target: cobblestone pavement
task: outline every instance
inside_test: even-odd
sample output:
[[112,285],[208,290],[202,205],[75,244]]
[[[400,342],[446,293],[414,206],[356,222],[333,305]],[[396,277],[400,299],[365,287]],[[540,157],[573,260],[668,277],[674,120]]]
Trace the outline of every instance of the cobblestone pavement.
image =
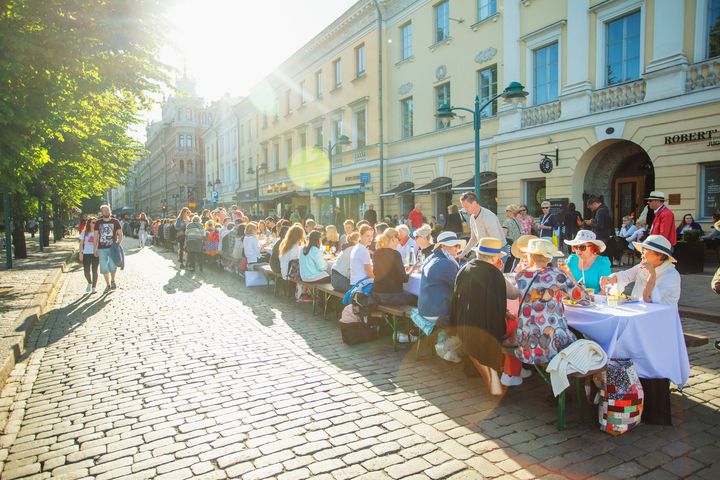
[[[692,377],[683,396],[673,393],[674,427],[641,426],[624,436],[612,437],[597,430],[591,418],[580,424],[572,404],[568,407],[569,429],[558,433],[546,386],[535,375],[501,399],[492,398],[478,379],[465,379],[459,366],[436,360],[416,361],[410,351],[392,352],[388,338],[352,348],[341,343],[337,323],[310,315],[309,306],[276,299],[263,288],[245,289],[237,280],[216,271],[197,276],[174,269],[171,256],[148,248],[128,253],[128,268],[118,274],[119,289],[105,296],[84,294],[85,283],[78,269],[67,275],[52,311],[34,333],[35,348],[15,369],[0,398],[2,478],[224,478],[535,478],[672,478],[679,477],[716,478],[720,463],[720,356],[709,345],[691,351]],[[720,325],[687,320],[686,329],[720,337]]]

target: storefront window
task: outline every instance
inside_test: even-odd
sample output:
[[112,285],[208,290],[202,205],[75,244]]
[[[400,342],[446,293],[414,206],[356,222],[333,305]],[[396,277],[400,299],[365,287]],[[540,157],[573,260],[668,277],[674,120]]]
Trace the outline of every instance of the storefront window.
[[546,183],[544,179],[540,179],[538,180],[527,180],[525,183],[525,202],[528,207],[528,213],[538,218],[541,214],[540,204],[546,199]]
[[707,218],[712,217],[713,213],[720,210],[720,164],[702,165],[701,184],[701,194],[700,217]]

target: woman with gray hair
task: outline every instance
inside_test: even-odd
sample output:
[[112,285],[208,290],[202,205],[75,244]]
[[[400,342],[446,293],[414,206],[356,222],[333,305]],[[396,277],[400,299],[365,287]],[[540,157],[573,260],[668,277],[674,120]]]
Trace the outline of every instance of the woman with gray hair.
[[415,241],[418,251],[418,257],[423,259],[419,263],[423,260],[429,257],[432,253],[434,248],[432,234],[433,229],[428,224],[424,224],[414,232]]

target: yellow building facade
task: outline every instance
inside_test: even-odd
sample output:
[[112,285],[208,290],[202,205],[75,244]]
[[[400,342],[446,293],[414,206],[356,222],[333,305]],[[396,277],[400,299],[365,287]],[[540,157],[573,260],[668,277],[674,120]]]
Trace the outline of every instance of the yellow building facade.
[[[526,203],[536,215],[541,201],[550,198],[557,206],[571,201],[580,207],[589,195],[601,195],[619,222],[622,215],[639,214],[651,189],[664,191],[677,218],[688,212],[705,223],[720,206],[720,68],[717,24],[720,7],[718,0],[403,0],[379,2],[383,25],[379,33],[375,2],[362,0],[263,81],[249,97],[246,116],[259,122],[257,138],[241,161],[261,167],[258,181],[265,211],[300,207],[325,221],[328,210],[328,165],[311,146],[336,142],[342,132],[353,143],[333,160],[333,197],[345,216],[358,219],[370,203],[387,215],[403,215],[418,202],[427,215],[439,215],[465,191],[471,190],[474,172],[473,115],[462,111],[451,123],[437,121],[433,113],[441,103],[471,108],[477,95],[483,103],[513,81],[521,82],[529,93],[525,105],[504,105],[501,98],[482,111],[480,135],[481,200],[484,205],[501,210],[509,203]],[[254,177],[243,177],[239,200],[255,200]],[[539,169],[545,155],[552,171]],[[338,84],[335,77],[337,61],[341,64]],[[318,74],[322,83],[321,95],[317,95]],[[359,71],[359,48],[363,56]]]

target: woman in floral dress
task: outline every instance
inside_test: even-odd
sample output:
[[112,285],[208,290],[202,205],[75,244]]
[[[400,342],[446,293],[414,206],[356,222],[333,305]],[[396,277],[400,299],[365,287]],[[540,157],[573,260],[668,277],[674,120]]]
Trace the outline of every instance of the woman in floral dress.
[[516,341],[518,346],[515,350],[515,356],[522,362],[528,364],[547,364],[558,352],[577,339],[569,329],[564,311],[563,298],[570,297],[577,302],[588,302],[589,298],[586,292],[575,285],[571,277],[561,270],[549,265],[552,257],[563,256],[548,239],[532,239],[523,251],[529,255],[532,266],[518,273],[516,279],[522,300],[518,312],[519,325],[516,334]]

